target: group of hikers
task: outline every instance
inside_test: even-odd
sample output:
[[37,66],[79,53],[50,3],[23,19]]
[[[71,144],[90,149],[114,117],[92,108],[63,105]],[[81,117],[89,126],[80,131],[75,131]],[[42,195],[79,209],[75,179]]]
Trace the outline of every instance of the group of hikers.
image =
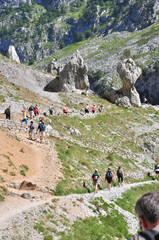
[[[98,171],[98,169],[95,169],[94,174],[93,172],[92,177],[93,183],[95,187],[95,193],[99,192],[98,191],[98,186],[100,190],[101,189],[99,181],[101,177]],[[113,181],[113,177],[114,177],[113,173],[110,166],[109,168],[108,166],[108,170],[106,172],[105,177],[105,181],[106,181],[108,185],[108,189],[110,190],[112,181]],[[118,182],[120,187],[123,183],[124,177],[123,172],[123,168],[122,170],[121,166],[119,166],[116,175],[117,173]]]
[[[88,104],[86,104],[85,109],[85,113],[90,113],[90,108]],[[103,104],[101,104],[98,109],[99,113],[102,113],[104,109],[104,108]],[[91,113],[95,113],[96,112],[96,108],[95,103],[92,107],[91,111],[93,112]]]
[[[99,192],[98,191],[98,187],[101,190],[102,189],[100,185],[100,179],[101,177],[98,171],[98,169],[95,169],[94,173],[92,175],[93,184],[95,187],[95,193]],[[110,191],[111,187],[111,184],[113,180],[113,178],[114,176],[110,166],[109,165],[107,172],[106,170],[105,179],[106,183],[107,182],[108,188]],[[119,166],[116,173],[118,179],[118,183],[120,187],[123,183],[124,179],[123,169]],[[154,171],[156,174],[156,179],[158,182],[159,178],[159,166],[158,162],[155,166]]]
[[[36,118],[39,114],[39,109],[37,104],[36,103],[35,107],[31,104],[32,105],[28,108],[29,116],[27,116],[27,113],[26,108],[23,108],[21,112],[22,112],[22,119],[21,121],[20,119],[21,125],[24,121],[27,126],[28,122],[28,118],[30,118],[30,122],[28,126],[29,139],[32,140],[33,140],[33,136],[34,132],[36,135],[39,131],[40,137],[40,143],[42,143],[44,141],[45,133],[46,126],[44,121],[40,116],[39,119],[38,126],[35,132],[35,126],[33,120],[33,118]],[[11,119],[11,106],[9,106],[5,111],[6,119]],[[49,108],[51,116],[53,114],[53,110],[54,108],[53,103],[50,107],[52,106],[52,108]]]
[[29,126],[28,125],[29,131],[29,139],[32,140],[33,140],[33,136],[34,132],[36,135],[39,131],[40,137],[40,143],[44,142],[45,132],[46,126],[44,120],[41,119],[43,118],[39,118],[38,126],[36,130],[36,131],[35,133],[35,128],[33,120],[31,120]]
[[[37,118],[35,117],[39,116],[39,108],[37,104],[34,106],[31,104],[29,108],[28,107],[29,117],[30,119]],[[96,107],[94,103],[92,107],[91,109],[91,111],[89,106],[87,103],[84,110],[86,114],[87,113],[91,113],[89,112],[95,113],[96,111]],[[22,118],[21,123],[25,122],[27,124],[28,119],[27,112],[26,108],[23,108],[21,112],[23,113]],[[10,105],[7,109],[6,107],[4,114],[5,112],[6,118],[6,119],[10,119],[11,117],[11,107]],[[51,104],[49,107],[49,112],[51,116],[54,114],[55,107],[54,104]],[[103,104],[100,104],[99,109],[98,107],[98,112],[101,113],[103,112],[104,108]],[[66,116],[68,113],[68,106],[66,105],[63,109],[63,112]],[[46,112],[44,115],[46,116]]]

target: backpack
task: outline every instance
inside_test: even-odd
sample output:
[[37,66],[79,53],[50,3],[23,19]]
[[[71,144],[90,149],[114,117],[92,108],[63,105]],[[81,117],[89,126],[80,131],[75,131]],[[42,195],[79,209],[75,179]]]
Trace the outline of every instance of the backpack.
[[10,114],[10,109],[8,108],[5,110],[5,114],[8,115]]
[[147,240],[159,240],[159,232],[155,230],[151,229],[147,230],[145,230],[140,232],[139,235],[140,236],[146,239]]
[[109,171],[107,173],[107,178],[112,178],[112,173],[113,172]]
[[118,169],[117,171],[117,175],[120,176],[122,176],[122,172],[121,169]]
[[44,131],[45,129],[45,127],[44,123],[40,123],[39,127],[41,131]]
[[30,124],[30,129],[34,129],[34,125],[32,124]]
[[98,180],[99,176],[99,175],[96,171],[92,176],[93,180],[96,181]]
[[158,172],[159,170],[159,165],[158,163],[155,167],[155,172]]
[[29,108],[29,111],[33,111],[34,109],[33,105],[32,107],[31,105]]

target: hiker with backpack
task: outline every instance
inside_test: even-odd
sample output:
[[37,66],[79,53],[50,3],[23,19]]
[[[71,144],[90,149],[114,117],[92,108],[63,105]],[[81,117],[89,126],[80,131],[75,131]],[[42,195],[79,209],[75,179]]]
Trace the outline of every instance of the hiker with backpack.
[[95,193],[99,192],[98,191],[98,186],[100,188],[99,182],[100,174],[98,173],[98,169],[95,169],[94,174],[93,172],[92,177],[93,183],[95,187]]
[[121,167],[122,166],[119,166],[117,172],[117,174],[119,186],[121,186],[122,183],[123,185],[123,171]]
[[103,104],[101,104],[98,110],[100,114],[101,112],[101,115],[104,109]]
[[35,116],[39,115],[39,109],[37,105],[36,105],[34,109],[34,116],[37,117]]
[[156,174],[156,180],[158,180],[159,176],[159,165],[158,162],[155,166],[155,169],[154,170]]
[[31,106],[29,108],[30,119],[32,119],[34,115],[34,107],[31,103]]
[[51,104],[49,108],[50,115],[54,115],[53,114],[54,108],[55,110],[54,104]]
[[89,110],[89,106],[90,105],[86,104],[85,109],[85,113],[89,113],[90,109]]
[[45,122],[44,121],[40,119],[38,127],[37,132],[39,131],[40,135],[40,142],[41,144],[44,140],[45,134],[45,127],[46,129]]
[[35,128],[33,122],[33,120],[31,120],[31,121],[28,127],[29,127],[29,139],[32,140],[33,140],[32,137],[33,137],[34,129]]
[[137,235],[129,239],[130,240],[159,240],[159,191],[153,191],[145,194],[138,200],[135,206],[135,211],[138,217],[139,221],[139,225],[142,231]]
[[6,116],[7,117],[5,118],[10,120],[10,115],[11,111],[9,110],[11,110],[11,106],[9,106],[6,110],[5,108],[5,112],[4,112]]
[[113,174],[111,170],[111,166],[110,168],[109,166],[107,172],[106,170],[105,181],[107,181],[108,185],[108,186],[109,191],[111,187],[111,183],[113,179]]

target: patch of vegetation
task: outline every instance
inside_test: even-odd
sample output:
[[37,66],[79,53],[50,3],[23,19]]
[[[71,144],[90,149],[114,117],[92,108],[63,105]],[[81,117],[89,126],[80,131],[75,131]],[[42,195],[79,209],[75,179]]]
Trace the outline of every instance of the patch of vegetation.
[[2,95],[0,95],[0,102],[4,102],[5,101],[5,97]]
[[45,233],[46,229],[43,225],[44,225],[44,223],[42,220],[41,222],[36,224],[35,226],[34,224],[34,229],[37,229],[39,233]]
[[2,186],[0,186],[0,202],[5,200],[5,196],[8,195],[8,191],[6,187]]
[[21,147],[20,152],[24,153],[24,149],[22,148]]
[[27,171],[29,170],[29,167],[26,165],[22,164],[20,167]]
[[44,240],[53,240],[53,236],[52,235],[48,235],[48,234],[44,236]]
[[97,239],[101,240],[103,239],[107,239],[111,240],[115,238],[115,237],[121,239],[124,237],[128,239],[130,236],[128,233],[126,220],[124,218],[117,210],[112,209],[109,214],[110,215],[105,216],[99,215],[97,219],[97,217],[85,218],[87,219],[77,221],[71,228],[71,232],[70,230],[69,233],[64,233],[64,235],[59,239],[64,240],[73,239],[80,240],[81,238],[81,232],[82,232],[86,233],[82,236],[84,240],[91,239]]
[[149,184],[145,184],[145,185],[132,188],[126,192],[122,194],[122,197],[117,199],[115,202],[118,205],[125,210],[130,212],[134,214],[135,214],[134,209],[137,199],[138,199],[144,194],[147,192],[152,191],[158,191],[158,183],[153,183]]
[[20,173],[21,175],[26,176],[26,174],[24,170],[21,170]]
[[10,172],[11,177],[12,176],[16,176],[16,173],[14,172]]

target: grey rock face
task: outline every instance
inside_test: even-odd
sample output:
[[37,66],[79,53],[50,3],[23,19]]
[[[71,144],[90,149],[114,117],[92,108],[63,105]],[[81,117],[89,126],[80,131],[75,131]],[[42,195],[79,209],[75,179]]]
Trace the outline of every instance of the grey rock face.
[[12,45],[10,45],[8,49],[7,55],[11,60],[15,60],[16,62],[20,63],[20,60],[18,56],[14,46]]
[[130,107],[132,106],[137,107],[141,106],[140,96],[139,95],[134,86],[136,81],[139,77],[141,74],[141,70],[140,68],[136,66],[135,62],[130,58],[128,59],[126,59],[119,63],[117,67],[117,71],[122,81],[122,88],[118,91],[111,91],[110,94],[107,90],[106,92],[105,90],[104,97],[108,98],[111,102],[115,103],[120,106],[126,107]]
[[50,73],[57,75],[58,75],[61,70],[62,72],[62,68],[64,68],[53,58],[49,64],[48,67],[47,71]]
[[146,98],[148,103],[152,104],[153,105],[158,105],[159,103],[159,74],[158,61],[153,64],[146,67],[143,71],[142,78],[137,80],[135,86],[140,95],[141,101],[142,102],[144,102],[144,98]]
[[1,0],[0,3],[0,9],[2,9],[6,7],[18,7],[20,2],[28,3],[31,4],[32,2],[32,0]]
[[135,88],[134,84],[141,74],[141,70],[140,68],[136,66],[135,62],[130,58],[129,59],[125,59],[123,62],[119,63],[117,67],[117,71],[122,81],[123,86],[122,87],[121,91],[123,95],[123,96],[127,96],[129,98],[131,105],[137,107],[141,106],[141,103],[139,95]]
[[63,91],[69,92],[74,91],[77,89],[84,90],[88,90],[89,86],[89,83],[87,73],[88,70],[86,65],[84,63],[83,59],[78,51],[72,56],[72,57],[69,62],[69,63],[66,64],[63,69],[59,74],[59,76],[49,83],[44,89],[44,90],[49,91],[56,92],[60,91],[65,92]]

